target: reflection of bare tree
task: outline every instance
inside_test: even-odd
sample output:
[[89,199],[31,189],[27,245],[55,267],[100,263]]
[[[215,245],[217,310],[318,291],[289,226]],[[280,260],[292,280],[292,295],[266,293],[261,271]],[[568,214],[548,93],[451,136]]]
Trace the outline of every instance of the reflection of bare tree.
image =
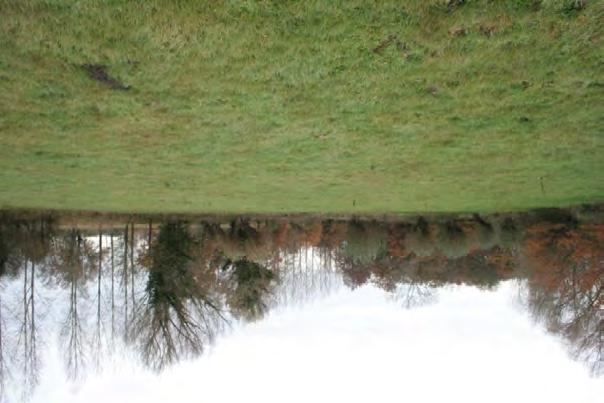
[[588,290],[581,290],[573,288],[564,293],[559,290],[550,290],[539,285],[529,282],[528,286],[523,290],[522,300],[527,306],[533,317],[539,322],[544,323],[548,331],[561,336],[567,341],[570,353],[574,358],[588,363],[593,374],[600,374],[602,369],[600,365],[602,356],[601,346],[601,326],[599,314],[599,306],[602,293],[602,284],[596,284]]
[[0,402],[4,402],[5,391],[5,387],[8,375],[6,358],[5,351],[5,345],[6,325],[4,319],[4,308],[2,298],[2,292],[3,290],[0,286]]
[[23,263],[23,294],[22,319],[19,340],[19,346],[23,348],[22,363],[23,386],[22,390],[24,398],[32,393],[39,380],[40,360],[38,348],[39,338],[37,320],[39,315],[36,309],[36,264],[39,268],[50,248],[49,240],[50,224],[43,220],[26,223],[20,226],[22,230],[18,231],[20,252]]
[[38,320],[40,316],[36,308],[36,271],[44,260],[50,249],[49,239],[51,222],[43,220],[26,221],[16,220],[16,221],[0,223],[0,275],[7,275],[14,276],[16,281],[22,275],[22,294],[19,303],[12,305],[12,311],[18,325],[18,337],[15,345],[10,347],[11,354],[8,361],[5,354],[7,347],[4,307],[0,301],[0,401],[3,395],[3,388],[10,362],[20,369],[11,371],[14,374],[18,374],[21,381],[22,399],[27,398],[33,391],[38,382],[40,367]]
[[436,300],[436,291],[434,287],[429,284],[416,281],[413,281],[408,283],[403,283],[396,287],[395,294],[395,299],[401,303],[404,308],[411,308],[421,306],[431,303]]
[[604,263],[604,252],[601,248],[604,237],[604,225],[587,225],[579,228],[565,225],[546,225],[531,229],[526,244],[525,249],[530,267],[529,280],[522,294],[522,299],[535,319],[545,324],[549,331],[559,335],[567,341],[571,355],[576,359],[589,363],[593,374],[600,374],[602,361],[602,326],[599,309],[602,302]]
[[190,253],[194,242],[183,223],[169,223],[161,226],[158,236],[151,253],[151,263],[144,298],[135,317],[135,337],[140,347],[144,364],[154,370],[158,370],[183,358],[195,356],[201,354],[205,344],[213,338],[223,319],[218,302],[213,301],[209,285],[199,281],[201,267],[195,265]]
[[66,345],[67,357],[66,365],[68,376],[72,379],[76,379],[80,373],[84,364],[84,351],[82,329],[81,319],[78,310],[78,282],[75,278],[70,281],[70,289],[68,315],[64,327],[64,332],[67,338],[67,347]]
[[342,285],[341,276],[336,265],[333,250],[329,246],[307,248],[302,246],[279,252],[278,257],[278,263],[275,270],[278,275],[278,283],[275,287],[273,302],[280,307],[307,301],[313,298],[326,296]]
[[126,225],[123,238],[124,244],[123,259],[123,263],[122,282],[124,290],[124,298],[123,302],[124,316],[124,339],[127,340],[129,333],[128,305],[128,225]]
[[110,247],[111,281],[111,335],[112,345],[114,340],[115,332],[115,275],[114,252],[114,244],[113,233],[110,236]]
[[61,333],[62,338],[65,345],[66,357],[66,369],[69,379],[76,379],[81,376],[85,365],[85,337],[83,332],[82,315],[79,299],[83,289],[81,285],[85,279],[85,267],[88,265],[92,266],[95,258],[95,253],[93,249],[81,236],[77,231],[73,230],[61,240],[54,265],[69,289],[69,298],[66,317]]
[[0,224],[0,276],[4,275],[7,271],[7,267],[10,254],[10,248],[7,237],[5,234],[5,229]]
[[[95,345],[108,352],[115,351],[116,342],[127,340],[130,319],[129,300],[125,294],[123,299],[119,297],[127,292],[129,281],[125,281],[127,277],[126,255],[125,248],[122,243],[126,240],[121,236],[115,234],[115,230],[103,237],[99,237],[99,249],[97,255],[101,261],[97,263],[97,267],[96,278],[97,299],[96,316],[96,333],[93,340]],[[101,341],[100,345],[96,339],[100,333]],[[121,230],[119,235],[125,235]]]
[[131,284],[131,294],[132,308],[132,312],[134,312],[136,308],[135,305],[136,302],[135,297],[135,273],[134,250],[134,245],[135,241],[134,232],[134,225],[132,222],[130,225],[130,262]]
[[98,238],[98,255],[97,278],[97,300],[96,319],[96,323],[92,347],[93,345],[94,366],[98,371],[100,368],[102,352],[102,334],[101,329],[102,325],[101,304],[102,294],[101,289],[103,254],[102,233],[99,233]]
[[31,393],[38,382],[39,376],[39,358],[37,352],[37,334],[35,304],[35,277],[34,273],[35,265],[32,261],[30,271],[25,268],[23,272],[23,316],[20,333],[20,341],[23,348],[23,355],[22,359],[23,369],[23,392],[26,397]]

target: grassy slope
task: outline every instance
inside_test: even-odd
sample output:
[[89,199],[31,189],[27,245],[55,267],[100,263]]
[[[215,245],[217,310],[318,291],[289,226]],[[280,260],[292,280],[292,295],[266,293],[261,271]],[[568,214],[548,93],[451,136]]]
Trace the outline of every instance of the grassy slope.
[[[0,1],[0,206],[150,212],[386,212],[510,210],[604,200],[604,54],[602,45],[603,1],[590,1],[585,10],[567,15],[552,1],[536,11],[522,5],[528,1],[471,1],[451,12],[428,1],[284,1],[173,2],[165,1]],[[118,92],[90,79],[77,65],[99,62],[133,89]],[[379,55],[371,50],[392,34],[409,48],[403,51],[394,42]],[[469,34],[455,38],[448,30],[465,26]],[[481,26],[496,28],[490,37],[479,32]]]

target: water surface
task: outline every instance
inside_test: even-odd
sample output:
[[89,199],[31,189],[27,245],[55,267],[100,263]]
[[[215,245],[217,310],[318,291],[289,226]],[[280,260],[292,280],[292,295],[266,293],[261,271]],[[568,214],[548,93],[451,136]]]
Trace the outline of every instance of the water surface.
[[602,394],[602,276],[604,272],[604,226],[600,215],[571,210],[544,213],[488,216],[413,218],[402,220],[237,219],[228,220],[102,220],[86,218],[4,216],[0,223],[0,372],[3,401],[71,402],[142,401],[400,401],[403,397],[416,401],[511,401],[598,401]]

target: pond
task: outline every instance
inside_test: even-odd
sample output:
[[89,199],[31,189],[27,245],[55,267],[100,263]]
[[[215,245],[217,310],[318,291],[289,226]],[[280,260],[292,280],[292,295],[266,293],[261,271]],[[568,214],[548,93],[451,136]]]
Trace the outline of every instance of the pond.
[[349,401],[514,401],[596,402],[604,394],[602,352],[602,280],[604,272],[604,216],[600,208],[485,215],[372,218],[368,217],[167,217],[19,214],[0,215],[0,373],[2,401],[69,402],[262,401],[266,402]]

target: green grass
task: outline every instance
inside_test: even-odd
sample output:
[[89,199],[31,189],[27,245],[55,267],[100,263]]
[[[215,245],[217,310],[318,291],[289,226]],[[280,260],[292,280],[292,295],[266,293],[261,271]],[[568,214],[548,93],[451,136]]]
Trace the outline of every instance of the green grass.
[[[350,213],[492,211],[558,206],[604,201],[604,53],[602,43],[604,1],[593,0],[582,10],[572,10],[571,1],[471,1],[450,10],[440,1],[187,1],[0,0],[0,207],[152,212],[307,212]],[[84,63],[98,63],[132,89],[120,92],[92,79],[79,66]],[[380,53],[371,51],[391,35],[398,37]],[[450,31],[464,27],[468,34],[455,37]]]

